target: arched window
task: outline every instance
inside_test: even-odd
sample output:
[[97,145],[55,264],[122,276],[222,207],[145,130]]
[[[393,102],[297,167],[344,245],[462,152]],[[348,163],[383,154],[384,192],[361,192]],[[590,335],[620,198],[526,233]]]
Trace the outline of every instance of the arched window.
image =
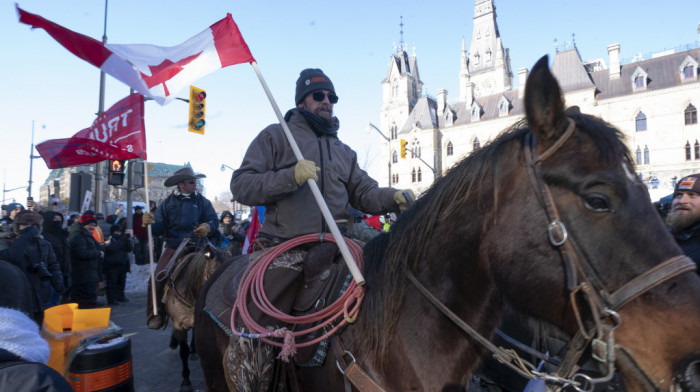
[[394,79],[392,85],[392,97],[396,97],[398,94],[398,83],[397,79]]
[[[642,163],[642,156],[641,149],[638,147],[636,151],[636,163],[637,165],[641,165]],[[688,143],[687,148],[688,155],[690,152],[690,147]]]
[[454,153],[453,148],[453,144],[450,142],[449,141],[446,147],[446,151],[447,156],[452,156]]
[[412,181],[410,182],[415,183],[416,181],[416,172],[415,168],[413,169],[412,170]]
[[394,151],[392,155],[392,163],[398,163],[398,152],[396,151]]
[[391,125],[391,140],[395,140],[397,137],[397,127],[395,123]]
[[392,184],[394,184],[398,183],[399,178],[398,174],[392,174]]
[[685,121],[685,125],[690,125],[697,124],[698,122],[697,109],[691,104],[689,104],[686,108],[684,112]]
[[480,142],[478,138],[475,138],[474,142],[473,143],[473,150],[474,152],[479,150],[480,148]]
[[642,131],[647,130],[647,119],[644,113],[640,111],[636,117],[635,120],[635,127],[636,131]]
[[650,162],[650,152],[647,146],[645,146],[644,153],[644,164],[649,164]]
[[691,152],[691,147],[688,141],[685,146],[685,151],[686,161],[690,161],[692,159]]
[[700,160],[700,143],[696,139],[694,146],[694,150],[695,160]]
[[417,182],[421,182],[422,180],[422,173],[421,168],[418,168],[417,173]]
[[420,157],[421,155],[421,149],[420,142],[416,139],[414,139],[411,145],[411,150],[412,152],[411,157]]

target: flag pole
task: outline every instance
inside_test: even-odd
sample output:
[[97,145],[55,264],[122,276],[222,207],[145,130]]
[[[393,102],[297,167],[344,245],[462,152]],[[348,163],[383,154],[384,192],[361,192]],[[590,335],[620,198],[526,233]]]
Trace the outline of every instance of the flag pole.
[[[154,273],[154,260],[153,247],[152,228],[150,224],[147,227],[148,240],[148,244],[150,267],[150,287],[152,296],[153,306],[153,313],[156,317],[158,314],[158,309],[156,299],[155,274]],[[150,212],[150,206],[148,186],[148,165],[146,160],[144,160],[144,174],[143,172],[144,178],[145,202],[148,210],[146,210]]]
[[[329,227],[339,249],[354,279],[358,285],[362,286],[365,282],[361,272],[352,256],[322,195],[315,180],[309,178],[308,183],[316,201]],[[302,154],[287,124],[284,120],[283,116],[262,75],[255,61],[249,62],[253,67],[283,129],[287,139],[298,161],[304,159]]]

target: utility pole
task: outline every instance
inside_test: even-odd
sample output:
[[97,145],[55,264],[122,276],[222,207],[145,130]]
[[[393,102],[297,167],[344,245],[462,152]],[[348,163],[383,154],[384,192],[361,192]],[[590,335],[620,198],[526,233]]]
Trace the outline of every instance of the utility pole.
[[391,144],[390,138],[385,135],[382,131],[373,124],[370,121],[369,126],[374,129],[386,140],[388,144],[387,147],[389,152],[388,171],[388,186],[391,187],[392,185],[392,179],[391,177],[392,173],[391,169],[392,159],[391,147],[390,142]]
[[[95,176],[95,213],[104,213],[103,208],[103,183],[104,179],[103,162],[96,163]],[[100,82],[98,116],[104,112],[105,79],[105,71],[100,71]],[[106,45],[107,39],[106,31],[107,25],[107,20],[108,0],[105,0],[104,33],[103,31],[102,43]]]

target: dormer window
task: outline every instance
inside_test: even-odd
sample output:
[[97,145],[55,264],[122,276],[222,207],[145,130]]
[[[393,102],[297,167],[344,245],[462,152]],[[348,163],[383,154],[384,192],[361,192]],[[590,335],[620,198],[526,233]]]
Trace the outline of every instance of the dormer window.
[[692,65],[688,65],[683,68],[683,78],[686,79],[694,78],[695,76],[695,69],[697,68]]
[[482,111],[480,106],[475,102],[474,102],[471,109],[471,119],[474,123],[474,121],[479,121]]
[[446,127],[447,126],[452,126],[453,124],[453,119],[454,115],[450,109],[446,109],[444,114],[445,118],[444,118]]
[[632,80],[631,80],[633,87],[633,91],[646,90],[647,86],[648,75],[641,67],[637,67],[637,68],[633,73]]
[[680,65],[678,69],[680,76],[681,81],[684,82],[694,81],[697,80],[697,74],[698,62],[690,56],[687,56]]
[[499,117],[503,117],[508,115],[511,108],[511,104],[505,96],[502,96],[499,102]]

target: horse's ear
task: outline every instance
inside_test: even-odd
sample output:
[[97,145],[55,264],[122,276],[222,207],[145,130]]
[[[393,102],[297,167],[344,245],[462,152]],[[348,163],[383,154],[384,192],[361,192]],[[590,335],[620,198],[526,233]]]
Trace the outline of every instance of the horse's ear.
[[526,82],[525,101],[526,116],[530,129],[537,137],[539,149],[545,149],[555,142],[566,129],[567,124],[565,120],[564,103],[559,85],[550,70],[548,64],[548,58],[546,54],[535,64]]

